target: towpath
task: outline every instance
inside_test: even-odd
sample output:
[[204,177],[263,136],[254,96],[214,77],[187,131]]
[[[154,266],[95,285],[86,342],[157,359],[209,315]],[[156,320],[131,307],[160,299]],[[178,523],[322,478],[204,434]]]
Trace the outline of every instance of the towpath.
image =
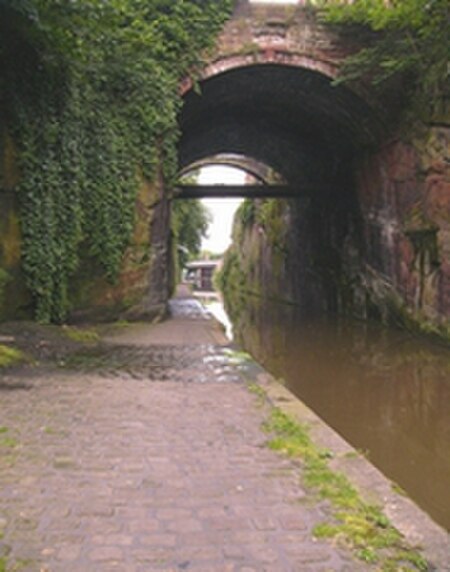
[[100,347],[60,362],[59,367],[38,367],[5,376],[0,384],[0,565],[8,562],[8,569],[27,572],[139,572],[192,570],[198,572],[352,572],[372,568],[354,560],[349,553],[327,541],[313,540],[312,527],[327,518],[327,509],[300,485],[299,466],[265,447],[267,436],[260,428],[266,414],[257,404],[227,349],[223,333],[195,301],[187,298],[174,301],[172,319],[157,325],[139,324],[120,328]]

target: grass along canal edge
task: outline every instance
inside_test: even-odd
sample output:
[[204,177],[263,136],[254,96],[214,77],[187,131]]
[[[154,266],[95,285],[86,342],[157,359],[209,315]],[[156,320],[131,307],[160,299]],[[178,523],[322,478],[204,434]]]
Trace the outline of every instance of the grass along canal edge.
[[450,535],[438,525],[365,458],[286,388],[267,373],[258,374],[256,383],[250,382],[247,387],[255,395],[260,406],[265,403],[271,406],[263,428],[268,434],[267,446],[301,462],[303,484],[316,494],[318,501],[328,501],[330,508],[330,520],[315,527],[313,533],[318,538],[327,538],[350,547],[358,559],[373,565],[374,570],[387,572],[438,571],[450,570]]

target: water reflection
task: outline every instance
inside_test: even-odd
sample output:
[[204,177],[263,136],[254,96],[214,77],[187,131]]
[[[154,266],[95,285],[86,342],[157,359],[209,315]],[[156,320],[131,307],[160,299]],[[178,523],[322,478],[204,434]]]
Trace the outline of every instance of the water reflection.
[[387,330],[373,324],[306,319],[295,307],[270,303],[261,312],[256,300],[250,301],[240,309],[239,318],[234,325],[235,336],[238,342],[276,376],[284,379],[290,389],[357,448],[368,452],[370,460],[399,485],[440,524],[450,530],[450,350],[434,345],[401,331]]

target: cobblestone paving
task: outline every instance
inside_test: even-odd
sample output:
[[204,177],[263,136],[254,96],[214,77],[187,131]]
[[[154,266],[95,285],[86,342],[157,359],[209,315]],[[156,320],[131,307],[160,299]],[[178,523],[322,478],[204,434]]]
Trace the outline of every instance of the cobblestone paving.
[[85,350],[72,356],[64,366],[70,369],[76,369],[82,372],[94,371],[103,376],[163,381],[167,380],[199,383],[212,382],[242,382],[239,372],[239,365],[233,363],[232,355],[227,348],[214,346],[210,344],[188,345],[166,345],[145,346],[129,345],[102,346]]
[[[63,370],[42,370],[26,377],[7,377],[0,386],[0,517],[0,553],[24,572],[139,572],[192,570],[198,572],[351,572],[369,568],[353,560],[349,554],[331,544],[312,540],[312,527],[326,518],[326,507],[319,505],[299,484],[299,466],[265,448],[266,435],[260,429],[265,413],[240,379],[238,370],[226,365],[224,348],[201,344],[196,347],[153,346],[134,348],[121,346],[110,349],[109,358],[116,352],[116,367]],[[224,370],[228,372],[218,384],[217,373]],[[135,374],[124,371],[123,359]]]

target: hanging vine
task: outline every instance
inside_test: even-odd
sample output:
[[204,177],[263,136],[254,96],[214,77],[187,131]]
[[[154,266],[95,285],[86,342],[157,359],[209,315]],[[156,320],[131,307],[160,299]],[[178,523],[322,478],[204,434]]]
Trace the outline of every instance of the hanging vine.
[[199,63],[199,54],[210,46],[231,8],[231,0],[71,0],[0,0],[0,107],[7,129],[18,143],[21,175],[19,192],[23,241],[23,269],[34,300],[36,318],[43,322],[64,320],[70,305],[68,290],[70,280],[79,265],[81,251],[96,259],[110,280],[116,279],[133,227],[134,202],[138,186],[138,172],[151,179],[157,163],[162,157],[164,174],[169,183],[176,173],[177,113],[180,107],[179,80]]

